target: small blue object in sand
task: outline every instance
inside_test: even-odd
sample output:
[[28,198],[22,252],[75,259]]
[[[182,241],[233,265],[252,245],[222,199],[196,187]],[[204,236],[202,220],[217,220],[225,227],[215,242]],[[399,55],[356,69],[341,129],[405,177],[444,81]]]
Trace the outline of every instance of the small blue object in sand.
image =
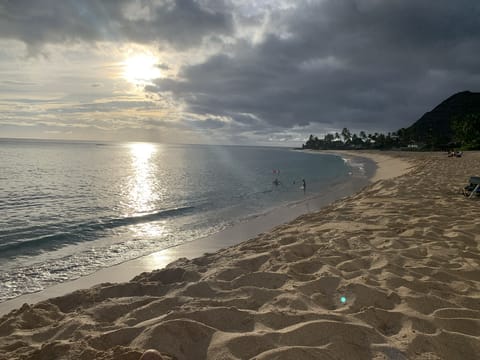
[[345,304],[347,300],[345,296],[342,296],[340,299],[341,303],[344,304]]

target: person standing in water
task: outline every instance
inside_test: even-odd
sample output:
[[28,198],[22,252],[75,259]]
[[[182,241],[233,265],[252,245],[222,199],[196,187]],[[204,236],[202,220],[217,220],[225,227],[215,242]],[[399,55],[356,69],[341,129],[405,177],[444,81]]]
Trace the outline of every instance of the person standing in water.
[[304,194],[306,191],[306,183],[305,179],[302,179],[303,185]]

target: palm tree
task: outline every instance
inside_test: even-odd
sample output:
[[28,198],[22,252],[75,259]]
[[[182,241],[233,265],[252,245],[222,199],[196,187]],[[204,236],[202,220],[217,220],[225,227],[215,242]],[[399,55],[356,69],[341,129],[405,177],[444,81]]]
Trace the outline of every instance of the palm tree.
[[361,141],[366,141],[367,136],[365,132],[366,131],[360,131],[360,135],[359,133],[361,139],[363,140]]
[[351,132],[347,129],[349,128],[343,128],[341,133],[343,138],[344,138],[344,141],[346,144],[350,142],[351,138]]
[[332,134],[327,134],[324,136],[324,140],[327,145],[329,145],[333,142],[334,138],[334,135]]

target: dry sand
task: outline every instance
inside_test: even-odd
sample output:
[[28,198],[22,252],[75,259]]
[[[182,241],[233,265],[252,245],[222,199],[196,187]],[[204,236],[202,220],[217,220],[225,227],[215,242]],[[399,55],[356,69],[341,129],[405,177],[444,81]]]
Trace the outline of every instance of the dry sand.
[[480,200],[464,198],[459,191],[471,175],[480,175],[480,153],[466,153],[461,159],[435,153],[366,153],[380,165],[375,182],[359,193],[330,205],[317,213],[308,214],[248,241],[192,260],[180,259],[162,270],[141,274],[128,283],[101,285],[33,305],[25,305],[0,319],[0,359],[102,359],[137,360],[144,349],[155,348],[170,359],[478,359],[480,352]]

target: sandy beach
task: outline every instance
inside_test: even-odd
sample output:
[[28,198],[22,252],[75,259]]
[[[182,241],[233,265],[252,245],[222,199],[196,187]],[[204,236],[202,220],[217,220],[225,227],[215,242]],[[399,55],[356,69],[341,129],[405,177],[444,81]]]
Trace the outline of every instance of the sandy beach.
[[137,360],[145,349],[157,349],[168,359],[476,359],[480,351],[480,245],[479,199],[466,199],[460,190],[472,175],[480,176],[480,152],[466,152],[462,158],[449,158],[443,153],[362,152],[357,155],[373,159],[379,167],[370,185],[357,194],[332,203],[316,213],[310,213],[239,244],[192,259],[182,258],[171,263],[164,269],[143,273],[124,283],[107,283],[19,308],[0,318],[0,359],[94,359]]

